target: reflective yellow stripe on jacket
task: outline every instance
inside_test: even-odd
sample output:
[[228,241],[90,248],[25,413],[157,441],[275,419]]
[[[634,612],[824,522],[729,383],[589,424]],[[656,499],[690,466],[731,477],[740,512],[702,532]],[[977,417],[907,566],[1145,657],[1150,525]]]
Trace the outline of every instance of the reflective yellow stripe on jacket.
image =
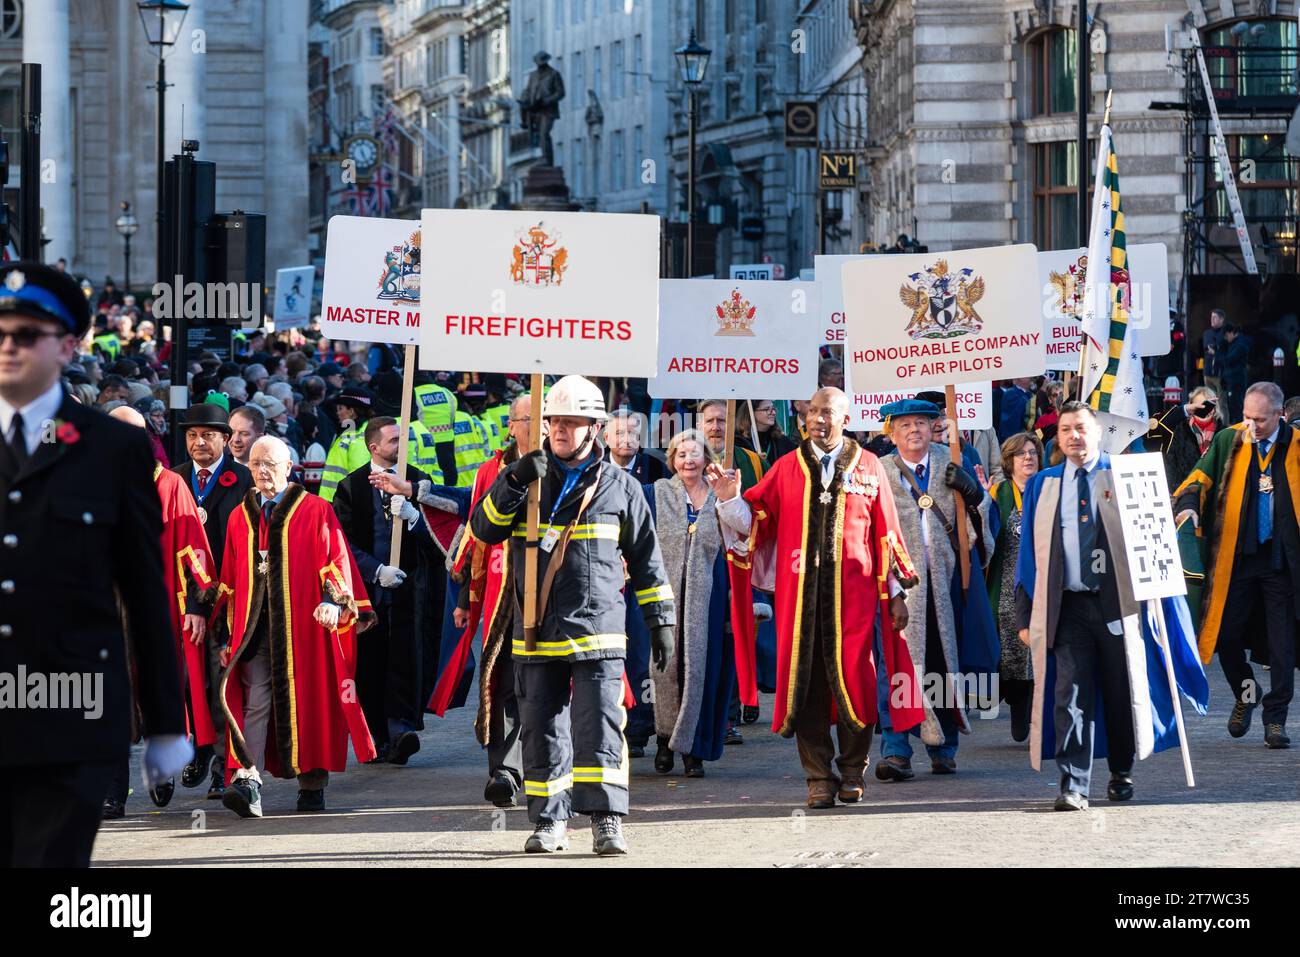
[[626,636],[622,634],[599,634],[555,641],[537,641],[535,650],[527,652],[524,640],[513,640],[512,645],[512,654],[519,657],[559,657],[596,651],[613,650],[626,651]]

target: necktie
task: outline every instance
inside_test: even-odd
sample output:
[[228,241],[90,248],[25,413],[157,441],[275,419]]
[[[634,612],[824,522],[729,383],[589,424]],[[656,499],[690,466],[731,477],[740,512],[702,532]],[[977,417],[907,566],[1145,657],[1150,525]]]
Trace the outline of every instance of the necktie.
[[204,492],[207,484],[211,476],[210,470],[206,469],[200,469],[198,473],[198,482],[200,495]]
[[20,412],[15,412],[12,421],[12,438],[10,444],[11,453],[19,471],[27,464],[28,454],[23,417]]
[[821,461],[822,478],[824,483],[828,483],[828,479],[829,475],[832,458],[832,455],[828,453],[822,456]]
[[[1270,540],[1272,535],[1272,522],[1271,493],[1260,492],[1257,496],[1257,509],[1258,543],[1262,545]],[[1266,457],[1269,450],[1270,442],[1266,439],[1259,442],[1259,453],[1261,458]],[[1261,469],[1261,478],[1265,473]]]
[[1078,502],[1078,530],[1080,573],[1081,581],[1088,591],[1097,591],[1100,586],[1099,576],[1094,568],[1094,553],[1096,549],[1097,534],[1090,507],[1090,489],[1087,472],[1081,468],[1076,471]]

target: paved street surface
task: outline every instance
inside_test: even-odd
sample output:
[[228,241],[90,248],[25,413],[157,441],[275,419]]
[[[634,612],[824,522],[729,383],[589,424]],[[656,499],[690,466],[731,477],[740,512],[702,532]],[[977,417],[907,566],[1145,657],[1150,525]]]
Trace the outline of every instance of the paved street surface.
[[181,789],[169,807],[159,812],[138,785],[128,803],[128,818],[103,825],[93,854],[96,866],[254,865],[259,866],[399,865],[458,866],[868,866],[1223,866],[1300,864],[1300,750],[1267,751],[1258,709],[1248,738],[1234,742],[1225,731],[1230,698],[1216,660],[1211,667],[1212,707],[1207,718],[1188,717],[1197,787],[1186,788],[1179,751],[1165,752],[1137,765],[1135,801],[1121,806],[1105,801],[1105,762],[1094,776],[1092,811],[1060,814],[1050,809],[1057,787],[1055,770],[1031,771],[1025,747],[1011,742],[1009,717],[975,722],[974,734],[962,737],[956,777],[932,776],[923,752],[913,762],[918,777],[904,784],[882,784],[868,771],[866,798],[860,805],[804,813],[805,790],[793,742],[768,731],[772,698],[765,696],[761,724],[744,727],[745,745],[730,747],[701,780],[655,774],[651,755],[632,761],[632,812],[625,829],[632,849],[629,858],[600,860],[592,854],[588,818],[578,817],[571,850],[545,859],[521,853],[530,828],[523,808],[499,812],[482,800],[486,760],[472,737],[472,712],[465,708],[431,721],[410,767],[355,767],[332,777],[326,814],[296,815],[294,782],[267,779],[262,820],[241,820],[220,806]]

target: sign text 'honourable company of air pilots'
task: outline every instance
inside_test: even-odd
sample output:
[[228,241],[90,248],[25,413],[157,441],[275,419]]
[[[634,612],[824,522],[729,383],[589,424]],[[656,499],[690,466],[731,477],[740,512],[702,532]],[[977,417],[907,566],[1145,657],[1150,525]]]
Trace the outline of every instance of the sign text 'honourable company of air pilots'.
[[964,383],[1039,375],[1044,371],[1043,325],[1034,304],[1037,272],[1036,251],[1030,244],[923,254],[882,256],[844,263],[842,273],[848,335],[846,357],[856,391],[885,391],[920,382]]

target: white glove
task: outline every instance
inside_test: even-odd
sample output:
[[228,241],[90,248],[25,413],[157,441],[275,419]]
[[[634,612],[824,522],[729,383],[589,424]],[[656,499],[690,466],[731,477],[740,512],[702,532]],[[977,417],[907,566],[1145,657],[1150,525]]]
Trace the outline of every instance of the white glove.
[[398,567],[389,565],[380,565],[378,571],[376,580],[381,587],[392,589],[400,586],[406,580],[406,573]]
[[390,503],[390,514],[409,524],[418,520],[420,516],[418,509],[404,496],[398,495],[392,495]]
[[755,602],[753,605],[753,611],[755,622],[763,622],[773,619],[773,609],[771,605],[763,602]]
[[141,766],[143,782],[146,789],[154,788],[172,778],[182,770],[193,756],[194,750],[187,736],[183,735],[161,735],[146,739],[145,750]]

